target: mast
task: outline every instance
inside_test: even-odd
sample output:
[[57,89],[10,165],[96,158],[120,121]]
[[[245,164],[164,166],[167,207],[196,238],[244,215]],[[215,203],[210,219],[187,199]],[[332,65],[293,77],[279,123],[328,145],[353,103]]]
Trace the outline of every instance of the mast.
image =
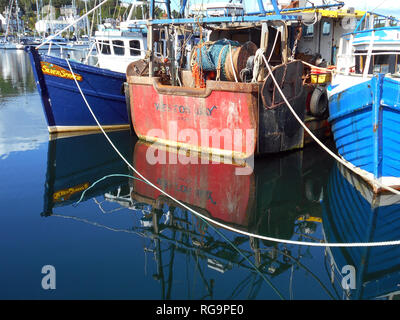
[[6,29],[5,40],[7,41],[9,30],[10,21],[11,17],[12,5],[13,7],[14,0],[11,0],[8,12],[7,25]]
[[40,14],[39,13],[39,9],[38,0],[36,0],[36,9],[37,21],[39,21]]
[[[87,15],[86,22],[86,26],[88,38],[90,41],[91,35],[90,37],[90,32],[89,19]],[[87,0],[84,0],[85,4],[85,13],[89,12],[88,11],[87,6]]]
[[19,39],[20,36],[19,20],[19,13],[18,0],[14,0],[16,1],[15,6],[16,21],[17,25],[17,35]]

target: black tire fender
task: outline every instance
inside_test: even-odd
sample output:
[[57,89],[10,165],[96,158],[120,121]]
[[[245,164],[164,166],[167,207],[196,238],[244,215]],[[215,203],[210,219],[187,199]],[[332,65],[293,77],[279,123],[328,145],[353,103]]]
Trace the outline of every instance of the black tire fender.
[[323,86],[317,86],[314,90],[311,97],[310,104],[310,111],[313,116],[318,117],[326,117],[328,114],[328,98],[326,90],[327,89]]

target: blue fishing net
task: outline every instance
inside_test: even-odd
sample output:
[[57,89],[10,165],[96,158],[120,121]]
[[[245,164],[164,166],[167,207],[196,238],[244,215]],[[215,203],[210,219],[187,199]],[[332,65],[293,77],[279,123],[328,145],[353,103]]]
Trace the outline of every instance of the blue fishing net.
[[217,70],[219,60],[220,58],[221,76],[221,80],[226,80],[225,72],[224,67],[225,63],[229,50],[229,45],[236,47],[240,46],[239,42],[226,39],[221,39],[223,40],[219,40],[208,46],[204,45],[197,49],[197,56],[196,61],[198,65],[202,67],[203,71],[208,72]]

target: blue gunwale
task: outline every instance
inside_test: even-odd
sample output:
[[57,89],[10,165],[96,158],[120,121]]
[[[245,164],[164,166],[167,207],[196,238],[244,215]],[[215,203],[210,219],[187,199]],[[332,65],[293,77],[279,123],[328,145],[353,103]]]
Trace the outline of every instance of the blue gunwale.
[[400,26],[387,26],[389,27],[384,27],[368,29],[355,31],[343,34],[341,37],[345,37],[345,36],[361,34],[365,33],[369,33],[373,31],[379,31],[392,30],[396,30],[400,31]]
[[[32,47],[28,47],[27,52],[29,53],[37,86],[41,99],[49,130],[50,132],[64,131],[99,130],[95,121],[89,111],[74,80],[68,79],[42,73],[41,61],[43,61],[61,67],[69,72],[69,67],[65,59],[47,55],[41,55]],[[113,128],[129,127],[129,121],[124,90],[125,74],[83,64],[72,60],[70,63],[73,72],[82,76],[82,80],[79,84],[91,107],[102,125],[110,129]]]
[[384,177],[400,177],[400,150],[399,146],[400,130],[395,124],[400,124],[400,81],[379,74],[364,82],[350,87],[331,96],[329,100],[330,115],[329,120],[332,125],[332,129],[337,148],[340,155],[355,166],[360,168],[372,174],[377,179]]

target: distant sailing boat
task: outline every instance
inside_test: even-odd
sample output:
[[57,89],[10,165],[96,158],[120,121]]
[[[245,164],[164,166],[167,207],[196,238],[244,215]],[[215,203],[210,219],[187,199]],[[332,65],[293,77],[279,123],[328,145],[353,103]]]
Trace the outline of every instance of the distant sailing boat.
[[74,80],[73,73],[88,102],[99,121],[105,129],[129,129],[129,121],[124,90],[124,83],[126,79],[125,71],[128,63],[144,58],[147,48],[147,28],[140,26],[136,26],[136,19],[131,20],[136,5],[132,4],[127,20],[117,30],[113,27],[103,26],[96,34],[96,49],[98,56],[99,67],[73,61],[68,61],[59,57],[39,53],[38,48],[27,47],[38,89],[42,99],[42,103],[48,126],[49,132],[87,131],[100,130],[85,104]]
[[[18,0],[11,0],[7,11],[7,20],[6,33],[4,38],[0,43],[0,49],[17,49],[17,44],[19,43],[20,33],[20,21],[18,16],[19,12]],[[10,22],[13,21],[13,12],[14,2],[15,4],[15,17],[17,32],[17,38],[13,35],[10,36]]]

